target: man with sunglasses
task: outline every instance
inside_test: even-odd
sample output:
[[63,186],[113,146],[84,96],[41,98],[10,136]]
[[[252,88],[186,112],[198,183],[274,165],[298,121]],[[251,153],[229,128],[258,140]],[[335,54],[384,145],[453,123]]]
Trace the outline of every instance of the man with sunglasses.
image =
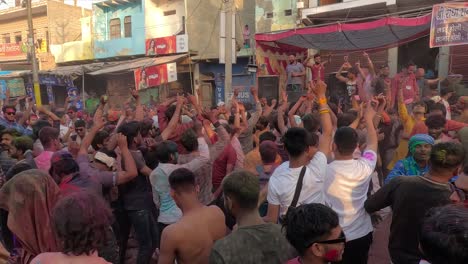
[[302,205],[289,210],[283,227],[286,231],[286,238],[299,254],[299,257],[289,261],[288,264],[317,264],[341,261],[344,252],[346,239],[345,235],[339,224],[338,214],[330,208],[324,205],[316,203]]
[[1,125],[8,129],[14,129],[20,133],[26,135],[30,134],[23,125],[17,122],[16,121],[16,110],[15,106],[7,105],[2,107],[3,117],[0,117],[0,125]]

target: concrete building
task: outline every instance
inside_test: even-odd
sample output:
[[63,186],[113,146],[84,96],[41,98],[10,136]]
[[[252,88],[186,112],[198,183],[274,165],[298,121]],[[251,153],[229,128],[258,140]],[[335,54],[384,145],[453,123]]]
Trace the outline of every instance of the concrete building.
[[[77,7],[64,4],[61,0],[33,0],[32,5],[35,45],[39,68],[43,70],[54,68],[55,64],[54,58],[50,51],[50,45],[54,45],[77,40],[81,38],[81,18],[90,15],[90,11]],[[28,29],[26,8],[21,5],[21,1],[5,1],[8,5],[3,4],[2,10],[0,10],[0,69],[5,70],[24,70],[31,69],[31,65],[28,59],[27,48],[27,43]]]

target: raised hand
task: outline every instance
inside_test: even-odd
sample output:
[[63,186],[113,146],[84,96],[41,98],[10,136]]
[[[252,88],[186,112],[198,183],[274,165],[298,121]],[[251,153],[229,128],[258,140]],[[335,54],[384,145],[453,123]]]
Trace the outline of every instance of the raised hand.
[[117,143],[120,149],[128,148],[128,146],[127,137],[121,133],[118,133],[116,137]]
[[131,94],[133,98],[137,100],[139,97],[138,91],[136,89],[134,90],[135,89],[131,89]]

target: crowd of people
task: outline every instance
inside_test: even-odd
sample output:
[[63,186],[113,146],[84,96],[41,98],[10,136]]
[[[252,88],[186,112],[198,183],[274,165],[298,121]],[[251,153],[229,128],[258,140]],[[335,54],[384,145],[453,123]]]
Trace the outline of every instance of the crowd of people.
[[[195,95],[177,95],[157,104],[143,105],[137,91],[131,91],[131,101],[119,112],[108,107],[107,96],[102,96],[95,113],[86,113],[71,105],[62,109],[37,106],[28,98],[23,112],[6,100],[0,119],[1,150],[0,229],[1,241],[9,256],[8,263],[56,264],[61,263],[159,263],[163,264],[202,263],[370,263],[369,254],[377,241],[379,227],[391,222],[390,235],[382,239],[388,242],[389,259],[382,259],[380,263],[411,264],[468,264],[468,122],[468,99],[462,96],[456,104],[447,103],[454,93],[450,88],[433,89],[429,81],[420,82],[428,87],[418,87],[415,65],[410,64],[394,77],[389,76],[388,66],[384,65],[375,70],[369,55],[363,54],[368,65],[353,65],[346,59],[335,77],[346,84],[346,98],[334,104],[323,77],[325,64],[318,54],[304,62],[312,71],[311,81],[301,86],[305,68],[291,56],[288,68],[290,89],[303,93],[292,103],[285,90],[278,99],[259,98],[257,88],[251,88],[253,104],[238,102],[236,90],[230,101],[209,109],[202,107]],[[136,256],[128,256],[132,245],[136,246]]]

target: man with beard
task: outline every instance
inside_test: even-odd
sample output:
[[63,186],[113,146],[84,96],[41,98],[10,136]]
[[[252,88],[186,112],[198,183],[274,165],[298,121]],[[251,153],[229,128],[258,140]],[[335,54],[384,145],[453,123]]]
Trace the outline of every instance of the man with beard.
[[296,57],[293,53],[288,57],[289,63],[286,69],[287,73],[287,77],[286,90],[289,91],[299,92],[303,90],[304,84],[305,69],[303,65],[303,64],[297,62]]
[[398,176],[421,176],[428,172],[429,166],[428,162],[430,153],[433,145],[434,145],[434,138],[429,135],[425,134],[417,134],[410,138],[408,145],[409,145],[409,150],[410,156],[404,159],[397,162],[394,167],[385,180],[386,185],[389,181]]
[[33,146],[33,142],[31,138],[27,136],[22,136],[14,139],[11,144],[8,151],[11,157],[19,161],[7,171],[5,175],[7,181],[10,179],[21,170],[30,169],[36,169],[37,167],[34,161],[34,158],[32,152]]
[[12,129],[5,129],[7,130],[3,130],[0,134],[0,165],[3,172],[7,172],[16,162],[16,160],[12,159],[9,155],[9,150],[13,141],[15,137],[19,136],[18,132],[16,130]]
[[331,62],[331,56],[329,55],[327,61],[321,61],[321,55],[317,53],[313,57],[313,62],[311,61],[309,56],[304,62],[306,67],[310,68],[312,75],[312,81],[323,80],[321,81],[326,81],[325,78],[325,64]]

